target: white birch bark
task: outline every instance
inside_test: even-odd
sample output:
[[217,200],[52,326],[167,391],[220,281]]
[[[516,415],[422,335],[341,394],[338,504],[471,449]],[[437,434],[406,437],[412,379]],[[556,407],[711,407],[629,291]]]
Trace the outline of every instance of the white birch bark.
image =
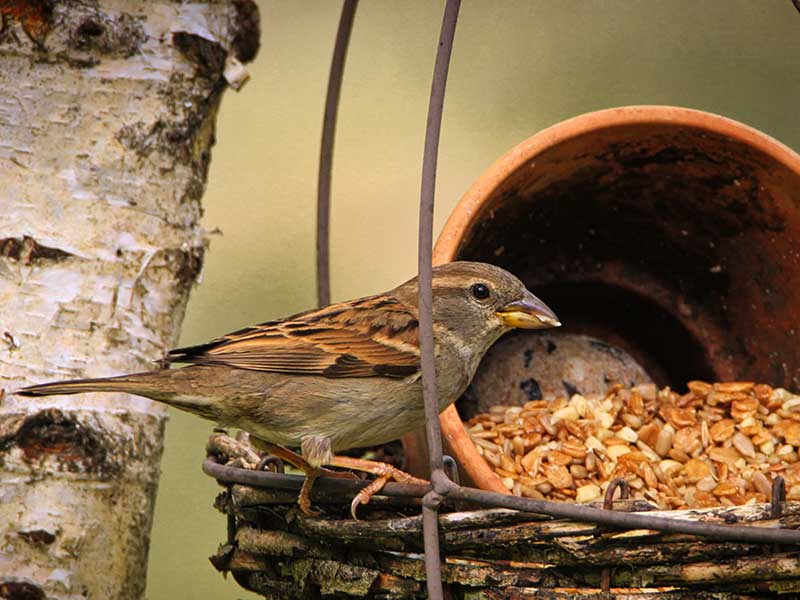
[[144,594],[148,546],[165,416],[164,408],[144,399],[112,394],[26,399],[10,395],[19,386],[62,378],[105,376],[147,370],[175,343],[190,289],[201,268],[205,239],[200,226],[201,205],[216,112],[224,87],[243,82],[241,63],[253,57],[258,43],[258,12],[251,0],[176,2],[169,0],[0,0],[0,333],[0,462],[0,598],[136,599]]

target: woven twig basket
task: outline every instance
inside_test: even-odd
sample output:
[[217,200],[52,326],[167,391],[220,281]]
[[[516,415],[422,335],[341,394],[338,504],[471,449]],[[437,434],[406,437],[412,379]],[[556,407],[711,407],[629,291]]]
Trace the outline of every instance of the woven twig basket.
[[[800,550],[716,540],[646,530],[614,531],[591,524],[550,518],[503,509],[477,510],[446,504],[441,509],[440,526],[443,557],[443,577],[453,598],[476,599],[523,598],[756,598],[800,594]],[[425,598],[425,574],[419,499],[378,497],[360,509],[360,521],[349,517],[349,495],[321,491],[313,496],[323,513],[311,518],[296,510],[296,492],[234,484],[218,496],[215,506],[229,517],[229,539],[210,560],[219,571],[230,572],[243,587],[271,599],[350,598]],[[796,528],[800,514],[800,503],[786,502],[781,517],[774,519],[768,504],[652,513],[677,518],[725,524],[744,524],[776,528]],[[615,501],[613,510],[644,511],[653,508],[641,501]]]

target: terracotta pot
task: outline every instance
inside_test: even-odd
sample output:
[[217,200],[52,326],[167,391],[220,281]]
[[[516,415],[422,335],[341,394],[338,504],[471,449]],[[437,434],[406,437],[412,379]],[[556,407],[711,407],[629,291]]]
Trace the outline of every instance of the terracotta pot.
[[[753,379],[798,390],[800,382],[800,155],[759,131],[718,115],[675,107],[639,106],[598,111],[562,122],[531,137],[500,158],[466,193],[445,225],[434,251],[435,264],[461,259],[491,262],[514,272],[557,312],[567,332],[590,335],[623,348],[660,384],[682,388],[690,378]],[[445,444],[471,482],[485,490],[506,491],[474,449],[456,409],[458,403],[440,415]],[[406,441],[411,468],[426,464],[424,439],[411,435]]]

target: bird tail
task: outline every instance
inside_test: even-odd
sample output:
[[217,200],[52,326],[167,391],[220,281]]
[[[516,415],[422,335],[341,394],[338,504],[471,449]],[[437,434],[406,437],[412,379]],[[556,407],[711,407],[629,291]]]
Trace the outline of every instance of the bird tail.
[[205,418],[218,421],[223,417],[224,405],[220,400],[224,395],[224,381],[220,382],[216,378],[211,377],[212,384],[203,386],[197,379],[197,370],[201,367],[189,367],[178,369],[166,369],[107,378],[81,379],[47,383],[26,387],[16,391],[16,395],[32,397],[97,392],[120,392],[141,396],[170,405]]
[[92,392],[121,392],[144,396],[156,400],[166,401],[163,390],[159,390],[160,372],[156,371],[106,378],[80,379],[46,383],[30,386],[15,391],[16,395],[32,397],[74,394]]

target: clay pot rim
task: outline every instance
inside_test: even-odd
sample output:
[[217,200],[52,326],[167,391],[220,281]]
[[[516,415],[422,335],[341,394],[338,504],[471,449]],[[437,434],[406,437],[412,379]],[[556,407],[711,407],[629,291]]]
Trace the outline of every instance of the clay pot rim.
[[[668,124],[706,131],[740,141],[800,174],[800,156],[787,146],[767,134],[732,119],[711,113],[687,108],[659,105],[635,105],[590,112],[558,123],[521,142],[503,155],[484,172],[467,191],[451,213],[440,234],[433,252],[433,265],[449,262],[456,258],[463,236],[479,218],[496,189],[513,173],[526,164],[531,158],[547,151],[570,139],[606,129],[649,124]],[[509,493],[498,477],[476,451],[455,408],[452,404],[440,416],[442,434],[461,466],[478,488],[503,493]]]

